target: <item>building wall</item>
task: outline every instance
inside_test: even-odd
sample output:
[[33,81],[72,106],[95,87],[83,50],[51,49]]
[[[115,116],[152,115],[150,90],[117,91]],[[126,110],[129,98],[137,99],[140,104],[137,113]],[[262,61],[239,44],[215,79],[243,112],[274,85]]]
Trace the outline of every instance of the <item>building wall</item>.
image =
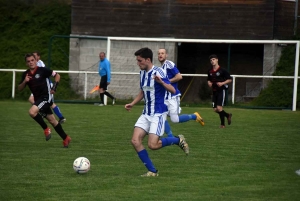
[[274,0],[197,0],[124,0],[111,1],[107,0],[88,1],[82,0],[72,0],[72,34],[77,34],[105,36],[151,37],[161,37],[215,39],[273,39],[274,12],[275,6]]
[[[296,7],[295,1],[277,0],[276,0],[276,4],[274,14],[275,12],[274,21],[275,21],[274,26],[274,39],[289,39],[294,35],[295,17],[295,5]],[[298,18],[296,25],[296,31],[298,31],[299,33],[300,27],[300,21]],[[298,4],[298,12],[300,9],[300,4]]]
[[[206,39],[235,39],[258,40],[287,39],[294,34],[295,2],[280,0],[168,0],[118,0],[114,1],[106,0],[72,0],[72,34],[78,35],[140,37],[173,38]],[[112,72],[139,72],[133,54],[137,49],[147,46],[156,51],[160,47],[167,46],[170,50],[169,59],[176,62],[177,56],[177,47],[176,43],[138,42],[128,42],[124,41],[112,44],[110,60],[112,64]],[[71,39],[70,48],[70,70],[88,70],[97,71],[98,55],[100,51],[106,51],[106,42],[82,39]],[[247,74],[269,74],[274,71],[280,55],[280,48],[273,45],[265,45],[262,54],[263,60],[258,62],[256,56],[242,53],[235,59],[244,58],[248,59],[247,65],[252,66]],[[134,97],[137,90],[138,76],[118,75],[112,74],[112,83],[108,89],[119,98],[129,98]],[[261,88],[265,87],[268,80],[249,79],[240,83],[240,87],[236,94],[240,96],[256,96]],[[92,78],[88,89],[99,83],[100,76],[89,74]],[[75,86],[82,86],[82,78],[79,78]],[[180,63],[186,63],[190,62],[187,57]],[[195,61],[201,60],[201,56],[195,56]],[[197,94],[191,91],[194,100]],[[79,92],[85,90],[78,87]],[[95,93],[87,97],[97,96]],[[75,81],[77,76],[73,75]]]
[[[161,66],[157,59],[157,52],[159,48],[166,48],[168,52],[168,58],[171,60],[176,62],[176,48],[175,43],[165,42],[139,42],[117,41],[112,41],[111,45],[110,58],[112,75],[111,79],[111,83],[108,88],[108,91],[112,93],[117,99],[132,99],[137,95],[139,88],[139,73],[140,69],[137,65],[136,58],[134,55],[135,51],[143,47],[149,47],[153,52],[153,63],[157,66]],[[105,40],[90,39],[86,38],[82,39],[74,38],[70,38],[70,48],[69,71],[77,71],[98,72],[99,58],[99,52],[107,52],[107,41]],[[70,74],[73,89],[83,96],[84,96],[84,90],[85,74]],[[88,92],[96,85],[98,85],[100,81],[100,76],[96,73],[87,73],[88,78],[87,88]],[[92,94],[88,93],[86,98],[94,98],[100,96],[96,92]],[[134,73],[137,75],[130,75],[125,73]]]

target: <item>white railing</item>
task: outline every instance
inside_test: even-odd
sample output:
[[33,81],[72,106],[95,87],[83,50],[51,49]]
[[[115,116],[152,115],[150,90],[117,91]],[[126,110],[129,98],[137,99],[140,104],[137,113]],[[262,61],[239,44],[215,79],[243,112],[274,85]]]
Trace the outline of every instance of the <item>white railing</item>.
[[[108,37],[107,40],[107,57],[108,61],[110,58],[111,46],[111,42],[116,40],[119,41],[138,41],[157,42],[161,41],[162,42],[172,42],[183,43],[181,42],[190,43],[210,43],[223,44],[221,43],[230,44],[295,44],[296,53],[295,56],[294,75],[293,80],[294,78],[293,97],[293,111],[297,110],[296,109],[297,95],[298,75],[299,68],[300,46],[300,41],[296,40],[234,40],[212,39],[189,39],[157,38],[151,38],[131,37]],[[273,78],[271,77],[263,76],[259,77],[255,77],[252,78]],[[289,78],[291,77],[286,77]]]
[[[232,104],[236,103],[235,102],[235,90],[236,86],[235,82],[236,78],[268,78],[289,79],[293,79],[296,77],[292,76],[274,76],[254,75],[230,75],[233,77],[232,88]],[[65,71],[55,70],[56,72],[61,73],[63,73],[84,74],[84,100],[86,100],[88,92],[87,86],[88,84],[88,74],[98,74],[98,72],[94,71]],[[13,79],[12,80],[12,96],[13,100],[15,98],[16,78],[16,72],[23,72],[27,69],[0,69],[0,71],[8,72],[12,72]],[[182,74],[182,76],[205,77],[207,77],[207,74]],[[116,75],[120,74],[125,75],[125,74],[130,75],[139,75],[139,73],[119,72],[112,72],[112,74],[116,74]],[[292,111],[296,111],[296,99],[294,96],[298,95],[293,94],[293,102]],[[297,84],[296,87],[296,91],[295,89],[293,90],[297,92]],[[300,79],[299,75],[297,78]]]

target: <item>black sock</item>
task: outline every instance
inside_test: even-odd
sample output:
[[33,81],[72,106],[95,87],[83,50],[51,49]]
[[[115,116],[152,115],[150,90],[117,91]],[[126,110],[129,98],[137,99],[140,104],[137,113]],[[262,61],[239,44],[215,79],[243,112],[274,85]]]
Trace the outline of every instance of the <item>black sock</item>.
[[109,98],[114,99],[114,98],[109,92],[105,91],[104,94],[109,97]]
[[221,111],[226,118],[228,118],[229,114],[227,113],[223,110]]
[[56,132],[60,135],[60,136],[64,141],[66,139],[67,135],[64,131],[60,123],[58,123],[54,128]]
[[104,93],[100,93],[100,100],[102,104],[105,102],[103,101],[104,99]]
[[39,113],[34,117],[33,118],[44,130],[48,127],[46,123],[44,121],[41,115]]
[[221,125],[225,125],[225,117],[223,111],[219,112],[218,113],[221,121]]

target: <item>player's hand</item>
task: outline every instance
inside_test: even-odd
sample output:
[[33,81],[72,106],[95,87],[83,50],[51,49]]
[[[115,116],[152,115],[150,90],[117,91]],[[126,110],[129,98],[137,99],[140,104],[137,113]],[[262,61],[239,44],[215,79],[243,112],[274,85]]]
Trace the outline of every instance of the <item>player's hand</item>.
[[217,86],[221,87],[222,86],[225,84],[222,82],[217,82]]
[[50,94],[55,94],[55,92],[56,91],[52,90],[51,89]]
[[212,87],[212,82],[208,82],[208,86],[211,87]]
[[24,80],[26,83],[29,82],[32,77],[27,74]]
[[157,83],[162,84],[164,83],[162,80],[160,76],[154,75],[153,78]]
[[125,107],[126,110],[129,111],[132,109],[133,105],[131,104],[126,104]]

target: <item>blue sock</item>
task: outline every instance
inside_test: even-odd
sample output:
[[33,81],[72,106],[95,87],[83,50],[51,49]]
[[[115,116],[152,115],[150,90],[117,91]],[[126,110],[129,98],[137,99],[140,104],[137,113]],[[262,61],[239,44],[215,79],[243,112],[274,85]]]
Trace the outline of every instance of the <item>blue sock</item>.
[[162,143],[162,147],[163,147],[175,144],[178,145],[180,140],[178,137],[167,137],[165,138],[161,138]]
[[157,171],[148,155],[147,151],[146,150],[146,149],[141,150],[143,151],[138,152],[138,155],[141,160],[148,170],[152,172],[157,172]]
[[173,133],[172,132],[169,124],[167,120],[165,122],[165,132],[168,136],[169,137],[173,137]]
[[189,115],[185,114],[181,115],[179,117],[179,123],[185,122],[191,120],[196,120],[196,115],[194,114]]
[[62,118],[63,116],[61,112],[60,111],[59,107],[57,106],[54,108],[53,109],[54,113],[56,114],[58,118]]

